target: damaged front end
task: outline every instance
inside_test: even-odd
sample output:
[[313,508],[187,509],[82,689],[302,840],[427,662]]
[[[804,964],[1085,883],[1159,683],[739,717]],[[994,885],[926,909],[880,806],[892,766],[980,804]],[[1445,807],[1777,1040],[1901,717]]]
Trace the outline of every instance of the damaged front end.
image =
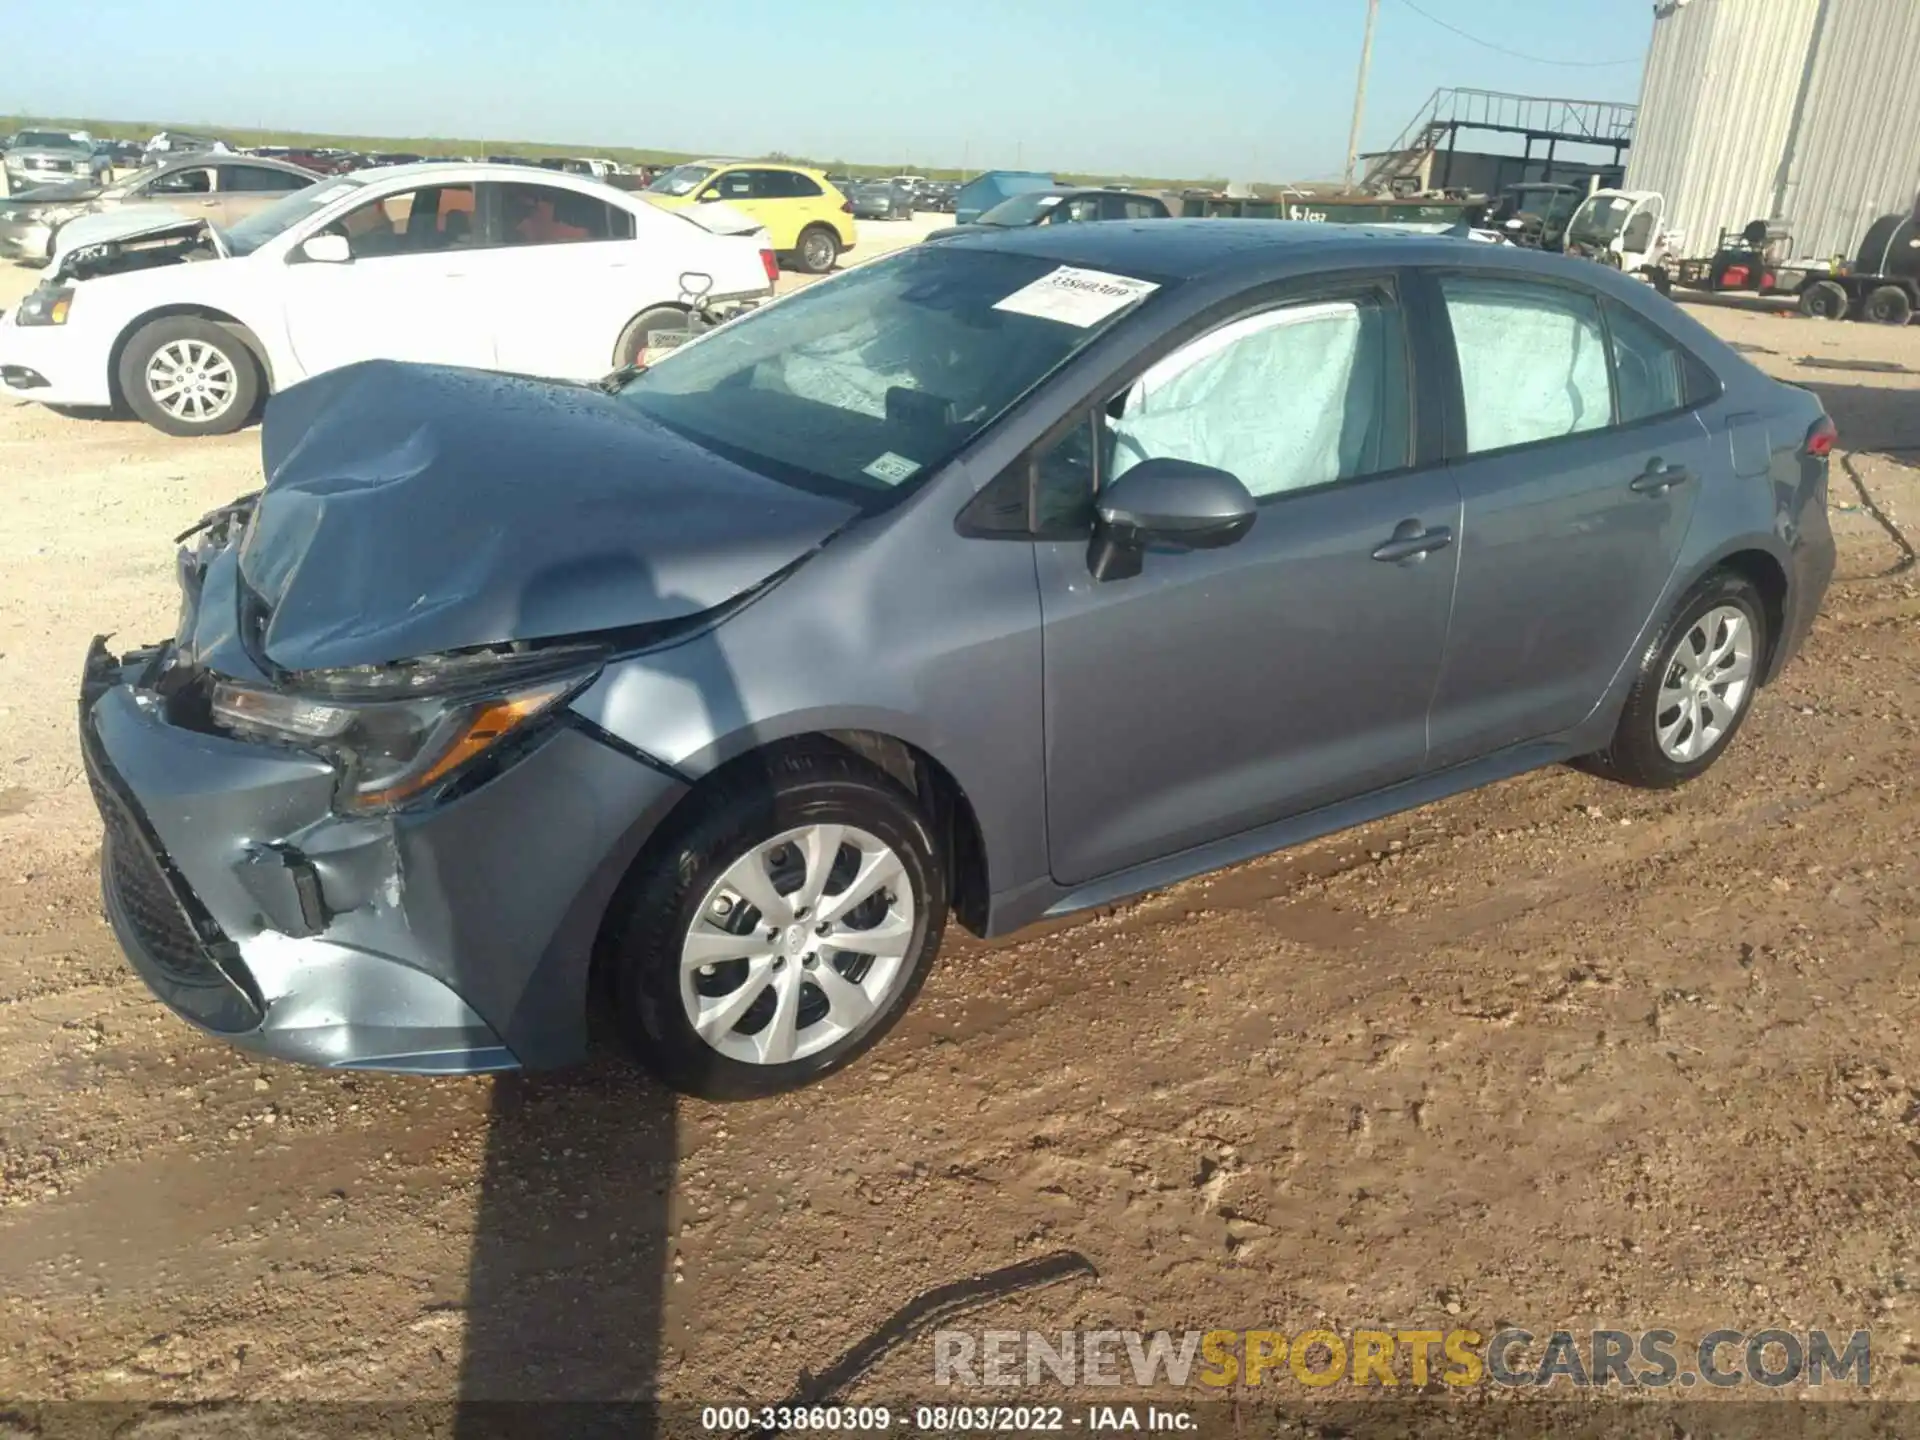
[[612,880],[600,878],[628,831],[684,793],[676,777],[606,743],[564,703],[597,673],[603,656],[595,645],[501,646],[395,664],[306,673],[277,670],[244,634],[249,602],[236,559],[258,501],[250,496],[216,512],[180,538],[181,619],[174,640],[117,656],[98,637],[87,654],[79,707],[81,749],[105,829],[101,860],[106,913],[132,964],[158,997],[193,1024],[255,1051],[305,1063],[426,1073],[467,1073],[573,1061],[584,1051],[587,957]]
[[150,222],[128,234],[104,234],[97,237],[70,237],[68,233],[103,215],[75,221],[54,235],[55,250],[46,283],[54,285],[175,264],[226,258],[227,252],[215,228],[203,220],[180,219],[158,224]]

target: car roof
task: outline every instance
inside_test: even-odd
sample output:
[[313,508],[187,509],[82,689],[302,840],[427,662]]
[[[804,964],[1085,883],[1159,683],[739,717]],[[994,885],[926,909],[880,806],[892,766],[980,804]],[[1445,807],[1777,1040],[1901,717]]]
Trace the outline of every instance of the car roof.
[[260,167],[313,179],[323,178],[299,165],[270,156],[251,155],[238,152],[199,151],[181,155],[158,162],[156,169],[163,173],[223,164],[241,164]]
[[1071,265],[1163,276],[1183,280],[1264,271],[1293,256],[1385,264],[1442,262],[1470,258],[1480,260],[1497,251],[1500,263],[1549,272],[1570,263],[1561,257],[1518,247],[1497,246],[1450,236],[1341,223],[1197,218],[1107,222],[967,231],[942,243],[959,247],[1014,252]]

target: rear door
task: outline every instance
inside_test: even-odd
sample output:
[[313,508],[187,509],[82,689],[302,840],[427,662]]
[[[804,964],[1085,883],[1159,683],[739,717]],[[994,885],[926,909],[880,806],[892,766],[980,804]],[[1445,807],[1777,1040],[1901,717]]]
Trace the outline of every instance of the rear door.
[[1593,711],[1659,602],[1679,558],[1699,490],[1717,457],[1699,408],[1718,386],[1700,361],[1638,312],[1574,283],[1502,274],[1456,272],[1435,277],[1437,314],[1458,370],[1449,449],[1465,509],[1454,616],[1432,716],[1431,763],[1438,768],[1569,729]]
[[214,165],[220,223],[229,225],[264,208],[286,194],[314,183],[314,177],[293,175],[271,167],[241,163]]
[[660,273],[672,260],[661,245],[636,241],[636,216],[611,200],[556,185],[532,181],[521,183],[490,183],[481,186],[487,245],[470,258],[469,274],[484,302],[499,368],[512,372],[570,379],[595,378],[614,368],[614,346],[627,321],[647,306],[672,300],[678,292],[678,268],[671,277]]

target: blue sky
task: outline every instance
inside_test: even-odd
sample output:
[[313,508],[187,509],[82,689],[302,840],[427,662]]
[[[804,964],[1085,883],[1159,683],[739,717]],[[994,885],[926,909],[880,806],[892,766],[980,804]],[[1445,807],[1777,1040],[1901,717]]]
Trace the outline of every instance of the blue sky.
[[[83,5],[7,6],[5,47],[14,60],[0,94],[0,110],[354,133],[613,144],[747,154],[771,150],[858,162],[1050,168],[1170,176],[1301,179],[1335,175],[1342,169],[1366,0],[675,0],[546,0],[539,4],[465,0],[201,0],[172,18],[146,0],[94,0]],[[1652,22],[1648,0],[1381,0],[1364,142],[1388,145],[1438,85],[1599,99],[1635,99]],[[1469,42],[1417,14],[1410,5],[1494,45],[1582,66],[1530,63]]]

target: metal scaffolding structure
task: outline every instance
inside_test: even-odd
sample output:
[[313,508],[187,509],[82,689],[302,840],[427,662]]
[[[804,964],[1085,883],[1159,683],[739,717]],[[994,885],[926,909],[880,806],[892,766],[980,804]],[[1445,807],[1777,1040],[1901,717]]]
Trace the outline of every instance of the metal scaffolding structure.
[[[1536,145],[1545,144],[1545,179],[1551,180],[1558,149],[1562,144],[1610,149],[1615,167],[1632,144],[1638,107],[1632,103],[1531,96],[1472,89],[1438,88],[1390,148],[1372,157],[1360,187],[1374,193],[1401,189],[1448,188],[1452,157],[1462,131],[1524,136],[1523,164],[1532,162]],[[1436,180],[1431,173],[1436,158],[1441,166]]]

